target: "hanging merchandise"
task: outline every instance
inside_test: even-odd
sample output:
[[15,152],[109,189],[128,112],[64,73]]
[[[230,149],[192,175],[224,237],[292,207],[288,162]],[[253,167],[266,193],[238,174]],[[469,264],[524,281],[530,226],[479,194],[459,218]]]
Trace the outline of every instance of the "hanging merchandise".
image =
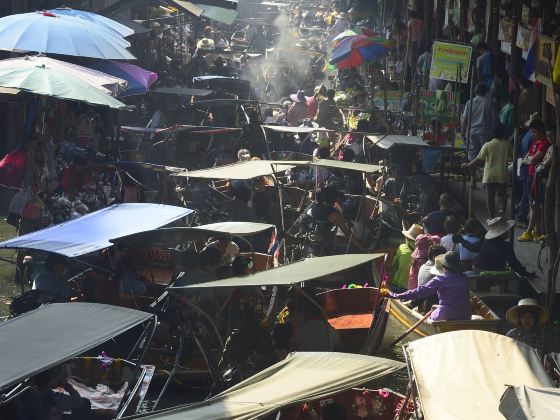
[[26,150],[22,148],[13,151],[7,154],[0,162],[0,185],[10,188],[20,188],[23,181],[27,159],[27,154]]

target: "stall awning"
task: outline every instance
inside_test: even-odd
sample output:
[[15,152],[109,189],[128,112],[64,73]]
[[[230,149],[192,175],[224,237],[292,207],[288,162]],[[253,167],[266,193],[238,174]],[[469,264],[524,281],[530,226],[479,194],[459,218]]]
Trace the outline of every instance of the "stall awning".
[[4,389],[40,372],[44,371],[111,339],[154,316],[141,311],[108,305],[80,302],[50,304],[7,321],[0,323],[0,346],[2,353],[0,360],[0,389]]
[[293,127],[277,125],[264,125],[261,127],[277,132],[282,133],[305,134],[316,132],[331,132],[335,130],[330,130],[325,128],[313,127]]
[[336,393],[390,374],[404,368],[403,363],[383,358],[346,353],[303,352],[299,353],[291,353],[287,358],[208,400],[199,403],[136,417],[135,418],[166,420],[250,419],[261,418],[282,408],[298,405]]
[[111,242],[119,245],[135,247],[139,246],[146,247],[160,247],[165,248],[172,247],[192,241],[204,240],[221,235],[242,236],[251,236],[269,229],[273,229],[274,225],[261,223],[241,222],[224,222],[192,227],[187,227],[167,228],[151,230],[111,239]]
[[500,399],[507,385],[524,385],[532,387],[552,387],[552,383],[542,365],[535,349],[525,344],[502,335],[484,331],[464,330],[434,335],[408,344],[406,349],[415,378],[424,418],[433,420],[462,419],[504,419],[499,410]]
[[197,4],[195,5],[203,10],[202,17],[222,23],[227,25],[231,25],[235,20],[239,14],[236,10],[229,9],[210,5],[202,4]]
[[209,95],[214,92],[212,90],[191,88],[180,86],[173,87],[159,87],[150,91],[154,93],[184,96],[196,96],[200,97]]
[[8,240],[0,243],[0,248],[19,249],[31,249],[60,254],[69,257],[75,257],[103,249],[112,245],[109,240],[113,238],[164,226],[193,212],[189,209],[167,205],[146,203],[126,203],[114,205],[86,215],[78,219]]
[[289,285],[313,280],[331,274],[336,273],[366,263],[383,256],[385,254],[348,254],[346,255],[340,255],[312,258],[272,269],[245,276],[228,278],[220,280],[177,287],[170,287],[169,290],[178,290],[194,288],[237,287],[272,286]]
[[181,0],[171,0],[171,4],[175,5],[178,9],[183,10],[191,14],[196,17],[200,17],[204,11],[202,8],[190,2]]
[[370,173],[382,171],[383,167],[378,165],[374,165],[342,161],[325,159],[320,159],[310,163],[310,166],[321,167],[325,167],[334,169],[351,170],[362,172]]
[[235,163],[233,164],[220,166],[212,168],[174,174],[174,176],[179,176],[193,178],[218,179],[230,179],[247,180],[280,172],[293,168],[296,164],[300,164],[303,162],[293,161],[271,161],[255,160]]

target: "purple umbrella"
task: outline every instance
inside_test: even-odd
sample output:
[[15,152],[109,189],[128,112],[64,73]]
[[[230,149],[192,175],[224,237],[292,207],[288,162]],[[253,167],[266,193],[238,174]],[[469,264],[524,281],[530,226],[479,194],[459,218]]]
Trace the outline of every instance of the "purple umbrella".
[[100,62],[95,66],[93,68],[107,74],[127,80],[127,89],[119,95],[121,97],[137,95],[146,93],[150,87],[158,78],[157,73],[152,72],[132,64],[118,62],[107,60],[105,60]]

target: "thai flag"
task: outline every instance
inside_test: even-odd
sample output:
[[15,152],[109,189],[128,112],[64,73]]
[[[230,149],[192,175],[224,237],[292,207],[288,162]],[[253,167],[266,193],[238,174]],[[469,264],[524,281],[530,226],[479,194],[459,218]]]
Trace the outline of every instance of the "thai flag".
[[537,35],[541,30],[541,18],[535,18],[534,20],[529,46],[526,62],[523,73],[524,78],[534,82],[535,80],[536,53],[537,43]]
[[268,249],[268,254],[273,256],[274,262],[274,267],[278,266],[279,262],[280,248],[280,243],[278,240],[277,230],[275,226],[272,233],[271,238],[271,240]]

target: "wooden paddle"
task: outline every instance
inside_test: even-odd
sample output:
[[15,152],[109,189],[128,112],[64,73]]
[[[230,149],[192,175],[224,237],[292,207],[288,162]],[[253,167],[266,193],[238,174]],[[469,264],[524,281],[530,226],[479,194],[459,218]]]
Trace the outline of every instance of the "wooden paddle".
[[398,337],[382,350],[382,352],[383,352],[389,349],[399,342],[403,339],[413,331],[429,317],[436,308],[432,307],[433,308],[424,315],[424,316],[405,332]]

